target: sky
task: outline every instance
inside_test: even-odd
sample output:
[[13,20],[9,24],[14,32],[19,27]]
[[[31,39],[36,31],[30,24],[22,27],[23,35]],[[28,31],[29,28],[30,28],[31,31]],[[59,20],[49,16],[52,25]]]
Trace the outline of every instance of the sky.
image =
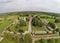
[[60,0],[0,0],[0,13],[10,12],[17,11],[38,11],[51,12],[60,13]]

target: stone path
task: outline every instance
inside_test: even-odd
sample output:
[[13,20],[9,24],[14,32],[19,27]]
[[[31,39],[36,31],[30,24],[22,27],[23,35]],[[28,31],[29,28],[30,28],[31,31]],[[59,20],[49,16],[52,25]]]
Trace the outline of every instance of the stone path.
[[0,37],[0,42],[5,38],[1,37]]

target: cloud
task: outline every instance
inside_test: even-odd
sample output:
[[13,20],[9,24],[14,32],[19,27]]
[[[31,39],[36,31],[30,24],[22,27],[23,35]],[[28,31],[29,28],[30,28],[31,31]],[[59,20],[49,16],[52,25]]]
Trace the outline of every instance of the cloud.
[[0,0],[0,12],[4,12],[17,11],[47,11],[60,13],[60,0]]
[[12,1],[8,0],[0,0],[0,3],[4,4],[2,3],[8,3]]

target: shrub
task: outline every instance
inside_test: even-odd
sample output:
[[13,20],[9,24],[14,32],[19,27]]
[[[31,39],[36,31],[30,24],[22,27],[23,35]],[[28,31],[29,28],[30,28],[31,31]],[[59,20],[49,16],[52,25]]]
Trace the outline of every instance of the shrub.
[[50,22],[47,24],[52,28],[54,29],[56,27],[55,24],[54,24]]
[[26,22],[24,20],[20,20],[19,26],[26,26]]
[[32,43],[32,38],[30,34],[26,34],[24,38],[24,43]]
[[23,33],[24,31],[23,30],[19,30],[18,32]]
[[43,25],[39,17],[38,18],[37,16],[32,19],[32,24],[33,26],[37,26],[42,27]]
[[60,20],[58,18],[57,20],[56,18],[55,23],[60,23]]

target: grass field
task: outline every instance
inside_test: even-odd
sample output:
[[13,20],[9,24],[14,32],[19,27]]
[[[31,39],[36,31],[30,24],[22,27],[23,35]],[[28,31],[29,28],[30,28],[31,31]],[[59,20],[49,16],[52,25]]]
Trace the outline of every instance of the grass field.
[[54,23],[54,21],[56,20],[52,19],[47,18],[46,20],[50,22]]
[[[55,23],[55,20],[53,19],[45,19],[48,21],[55,24],[56,26],[60,27],[60,23]],[[58,18],[57,17],[57,19],[58,19]]]
[[2,42],[0,42],[1,43],[15,43],[15,41],[6,39],[2,40]]
[[[4,33],[4,38],[0,43],[18,43],[18,39],[20,39],[20,37],[23,35],[19,35],[19,38],[18,35],[16,34]],[[19,42],[20,42],[21,41],[19,41]]]
[[[16,24],[12,25],[9,29],[12,31],[14,31],[18,32],[18,30],[20,30],[27,31],[28,29],[28,24],[29,26],[28,22],[26,22],[26,26],[21,26],[15,27],[18,25]],[[19,17],[22,18],[24,17]]]
[[0,26],[0,30],[2,30],[12,23],[17,17],[18,16],[15,16],[10,18],[8,17],[7,16],[8,19],[1,21],[3,22]]
[[32,26],[32,30],[35,31],[45,31],[44,27],[42,27]]
[[28,27],[28,25],[21,27],[21,26],[17,28],[16,29],[16,25],[14,25],[10,27],[10,30],[13,31],[15,30],[17,33],[19,29],[20,30],[27,31]]
[[[56,41],[52,43],[60,43],[60,39],[53,39]],[[44,38],[43,43],[50,43],[52,42],[48,42],[46,38],[45,40]],[[38,41],[35,41],[35,43],[41,43],[40,40],[36,40]]]
[[60,27],[60,23],[55,23],[56,26]]
[[[35,41],[35,43],[41,43],[40,40],[36,40],[38,41]],[[42,40],[45,42],[43,43],[47,43],[47,40],[46,39]]]

